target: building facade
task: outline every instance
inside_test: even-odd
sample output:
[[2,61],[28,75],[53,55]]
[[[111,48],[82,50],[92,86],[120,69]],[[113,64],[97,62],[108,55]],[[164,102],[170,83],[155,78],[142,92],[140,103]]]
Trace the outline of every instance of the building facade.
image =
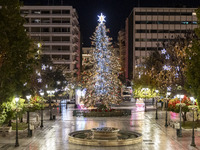
[[127,17],[126,22],[125,30],[126,34],[126,48],[125,71],[125,75],[126,79],[131,80],[136,73],[136,68],[139,67],[146,57],[148,57],[149,53],[154,50],[159,50],[163,49],[162,42],[175,38],[178,36],[183,36],[187,31],[192,30],[197,27],[197,19],[195,11],[196,8],[133,8],[133,9],[129,16]]
[[89,60],[91,56],[92,47],[83,47],[82,50],[82,57],[83,61],[82,62],[82,66],[86,65],[86,63],[85,62]]
[[125,31],[126,30],[122,29],[118,32],[118,40],[119,54],[121,69],[123,77],[125,77],[125,55],[126,57],[125,53],[126,55],[125,42],[125,38],[126,40],[125,35]]
[[25,17],[26,21],[25,28],[29,34],[31,38],[37,42],[40,42],[42,46],[42,54],[49,58],[53,61],[54,67],[61,66],[65,68],[64,71],[65,75],[71,77],[75,77],[80,76],[81,66],[81,39],[77,11],[71,6],[25,6],[21,8],[21,15]]

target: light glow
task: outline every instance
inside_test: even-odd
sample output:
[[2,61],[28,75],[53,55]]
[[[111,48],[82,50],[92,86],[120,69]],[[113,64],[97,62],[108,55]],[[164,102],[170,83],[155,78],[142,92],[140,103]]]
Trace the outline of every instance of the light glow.
[[98,21],[100,22],[101,25],[103,22],[106,22],[105,19],[106,16],[105,16],[101,13],[100,17],[98,14],[98,19],[99,17]]

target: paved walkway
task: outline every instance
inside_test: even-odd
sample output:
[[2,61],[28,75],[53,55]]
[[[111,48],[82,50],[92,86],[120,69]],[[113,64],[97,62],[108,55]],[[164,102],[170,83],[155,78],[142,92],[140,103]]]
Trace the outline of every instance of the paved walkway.
[[[14,147],[15,143],[15,132],[10,133],[4,137],[0,136],[0,150],[57,150],[135,150],[187,150],[200,149],[200,138],[198,135],[199,133],[196,132],[196,148],[190,147],[191,139],[191,135],[192,131],[183,131],[183,138],[177,138],[176,134],[176,130],[170,127],[166,128],[164,127],[165,119],[165,112],[159,111],[159,119],[157,120],[154,119],[155,115],[155,111],[149,111],[145,113],[142,111],[136,111],[135,106],[132,110],[132,115],[127,117],[92,117],[94,118],[73,117],[72,115],[73,107],[66,110],[63,105],[63,111],[61,115],[59,114],[59,110],[57,110],[57,116],[55,121],[49,121],[49,113],[50,112],[46,111],[44,125],[44,129],[37,128],[34,132],[32,137],[30,138],[27,137],[27,132],[19,134],[19,142],[20,146],[16,148]],[[76,145],[68,143],[68,134],[73,131],[79,130],[90,129],[96,127],[103,127],[105,126],[110,127],[114,127],[125,130],[137,131],[143,134],[143,142],[139,144],[129,146],[117,147],[95,147]]]

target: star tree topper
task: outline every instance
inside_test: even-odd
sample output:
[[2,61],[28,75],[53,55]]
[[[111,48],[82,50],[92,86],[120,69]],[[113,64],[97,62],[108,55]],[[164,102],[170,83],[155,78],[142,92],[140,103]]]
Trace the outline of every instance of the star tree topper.
[[101,25],[104,21],[105,23],[105,17],[107,16],[105,16],[101,13],[100,17],[98,14],[98,19],[99,17],[98,21],[100,22]]

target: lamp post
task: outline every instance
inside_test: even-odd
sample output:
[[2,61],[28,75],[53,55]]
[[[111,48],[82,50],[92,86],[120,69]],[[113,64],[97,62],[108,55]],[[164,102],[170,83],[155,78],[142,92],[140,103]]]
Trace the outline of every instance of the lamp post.
[[182,109],[182,105],[181,101],[184,96],[185,95],[180,95],[178,94],[177,96],[180,100],[180,126],[179,131],[177,135],[179,136],[177,137],[182,137],[182,133],[181,120]]
[[166,107],[166,116],[165,123],[165,127],[168,127],[167,119],[168,117],[167,108],[168,110],[168,99],[167,98],[170,96],[171,92],[167,92],[166,94],[166,103],[165,101]]
[[198,110],[197,109],[197,106],[194,105],[194,101],[195,101],[194,97],[190,97],[190,98],[193,102],[193,104],[190,109],[193,111],[193,124],[192,135],[192,139],[191,146],[195,147],[196,146],[195,142],[194,129],[194,111]]
[[[43,128],[43,102],[42,102],[41,115],[41,123],[40,127]],[[40,92],[40,95],[43,97],[44,96],[44,92]]]
[[47,92],[49,97],[50,97],[49,105],[50,109],[50,120],[53,120],[52,113],[51,99],[51,98],[55,92],[54,90],[48,90]]
[[16,105],[16,140],[15,147],[18,147],[19,146],[18,137],[18,119],[17,121],[18,117],[18,112],[17,111],[18,105],[19,97],[15,97]]
[[61,114],[62,113],[62,109],[61,100],[60,101],[60,109],[59,113]]
[[[157,98],[156,101],[156,114],[155,119],[157,120],[158,119],[157,108]],[[155,90],[156,94],[157,97],[157,94],[159,91],[160,90]]]
[[26,97],[28,101],[28,105],[27,116],[28,130],[28,137],[31,137],[32,136],[30,132],[30,122],[29,109],[29,104],[31,96],[32,95],[27,95]]
[[145,113],[147,111],[146,108],[146,99],[147,91],[150,89],[146,88],[142,88],[142,91],[144,91],[145,99]]

